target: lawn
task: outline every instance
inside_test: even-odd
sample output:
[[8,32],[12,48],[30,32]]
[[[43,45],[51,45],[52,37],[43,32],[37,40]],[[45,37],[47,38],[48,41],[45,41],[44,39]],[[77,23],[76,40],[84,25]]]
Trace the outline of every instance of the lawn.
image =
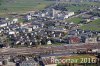
[[93,30],[100,31],[100,19],[98,19],[96,20],[91,22],[91,23],[81,26],[80,28],[86,30]]

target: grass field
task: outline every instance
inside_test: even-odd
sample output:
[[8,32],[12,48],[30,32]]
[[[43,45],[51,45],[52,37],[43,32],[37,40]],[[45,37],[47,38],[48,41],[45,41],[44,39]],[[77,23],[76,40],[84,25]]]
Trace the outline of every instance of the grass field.
[[[40,10],[46,7],[48,5],[55,3],[55,1],[47,1],[47,0],[0,0],[0,13],[17,12],[21,11],[22,13],[23,11],[30,11],[30,10]],[[89,2],[83,2],[83,3],[73,3],[73,2],[65,2],[65,5],[67,3],[67,4],[78,4],[82,6],[74,6],[74,5],[71,5],[71,6],[66,7],[68,10],[71,10],[71,11],[77,11],[77,10],[85,10],[85,9],[88,9],[88,6],[90,6],[90,5],[98,5],[99,6],[100,4],[99,3],[96,3],[94,2],[95,3],[91,2],[89,3]],[[82,5],[81,4],[82,4]]]
[[[92,7],[89,6],[100,6],[99,2],[82,2],[78,3],[72,2],[65,2],[64,4],[65,4],[67,3],[68,5],[66,8],[70,11],[78,12],[76,11],[80,10],[87,10]],[[75,6],[75,4],[76,4],[76,5]]]
[[80,10],[85,10],[89,9],[89,5],[84,5],[76,6],[72,5],[69,7],[65,7],[70,11],[78,12],[76,11]]
[[79,22],[83,19],[80,17],[76,17],[71,19],[66,19],[66,21],[70,22],[74,22],[76,24],[81,23]]
[[2,0],[1,2],[0,0],[1,5],[0,3],[0,15],[4,15],[4,13],[18,12],[23,12],[21,13],[28,11],[32,11],[32,10],[36,11],[37,10],[41,10],[45,8],[47,6],[53,3],[52,1],[48,2],[50,1],[40,0]]
[[100,19],[98,19],[88,24],[84,25],[81,27],[79,28],[86,30],[93,30],[100,31]]

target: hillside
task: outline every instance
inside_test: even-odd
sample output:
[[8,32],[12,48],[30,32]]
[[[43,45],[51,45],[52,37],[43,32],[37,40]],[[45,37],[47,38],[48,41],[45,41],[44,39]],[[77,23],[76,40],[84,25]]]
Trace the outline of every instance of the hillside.
[[39,9],[40,10],[44,8],[48,5],[54,2],[50,1],[50,2],[43,0],[0,0],[0,11],[1,13],[8,12],[6,13],[11,12],[15,12],[19,11],[23,12],[24,11],[37,10]]
[[100,19],[98,19],[96,20],[91,22],[91,23],[84,25],[81,27],[79,28],[86,30],[91,30],[100,31]]

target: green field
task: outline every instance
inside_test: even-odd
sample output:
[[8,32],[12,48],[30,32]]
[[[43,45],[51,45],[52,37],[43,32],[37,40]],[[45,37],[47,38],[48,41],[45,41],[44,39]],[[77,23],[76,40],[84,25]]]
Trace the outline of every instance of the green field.
[[50,1],[40,0],[1,0],[3,1],[0,0],[0,15],[4,15],[5,13],[18,12],[23,12],[21,13],[25,12],[34,10],[34,11],[38,10],[42,10],[43,9],[54,2]]
[[[23,12],[33,10],[40,10],[44,8],[48,5],[53,4],[56,2],[54,1],[40,0],[0,0],[0,13],[3,14],[1,13],[15,12]],[[77,3],[69,2],[65,2],[65,4],[68,3],[66,4],[71,5],[66,7],[68,10],[75,11],[80,10],[84,10],[88,9],[90,5],[96,5],[100,6],[100,4],[98,3],[93,2],[95,3],[92,2],[87,2]],[[71,4],[77,4],[81,6],[76,6],[78,5],[75,6]]]
[[89,9],[89,5],[87,3],[86,5],[82,5],[78,6],[79,5],[76,6],[72,5],[68,7],[66,7],[69,11],[73,11],[76,12],[80,10],[88,10]]
[[67,22],[74,22],[76,24],[81,23],[79,22],[83,19],[80,17],[76,17],[71,19],[66,19]]
[[84,25],[81,27],[80,28],[85,30],[89,29],[87,30],[93,30],[100,31],[100,19],[98,19],[88,24]]
[[67,10],[76,12],[80,10],[82,11],[87,10],[91,8],[91,6],[100,6],[100,3],[98,2],[82,2],[78,3],[74,2],[66,2],[64,3],[63,4],[63,5],[67,3],[67,6],[65,7]]

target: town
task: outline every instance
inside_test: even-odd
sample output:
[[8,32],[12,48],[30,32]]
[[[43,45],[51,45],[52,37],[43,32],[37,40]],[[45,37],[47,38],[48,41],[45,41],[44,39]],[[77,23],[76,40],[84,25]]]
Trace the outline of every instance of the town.
[[[61,1],[56,1],[56,4],[51,5],[42,10],[36,11],[30,11],[26,13],[20,13],[22,14],[15,13],[11,13],[9,17],[0,17],[0,66],[90,66],[94,65],[95,66],[99,66],[100,64],[100,23],[99,24],[100,18],[100,7],[98,6],[90,5],[88,9],[82,10],[69,10],[64,7],[67,6],[71,6],[68,4],[62,4],[62,0],[60,4],[59,2]],[[89,61],[83,61],[83,63],[80,63],[78,60],[77,63],[69,63],[61,64],[53,63],[51,60],[51,58],[55,58],[55,59],[59,58],[64,59],[62,58],[67,59],[71,58],[72,60],[73,57],[84,58],[89,58],[94,60],[96,61],[89,60],[91,61],[89,64]],[[82,6],[78,4],[73,4],[71,5],[78,6]],[[79,23],[78,21],[75,21],[75,19],[79,19]],[[76,3],[79,0],[75,0]],[[93,0],[93,1],[97,2],[97,0]],[[63,2],[66,2],[67,0],[65,1]],[[68,0],[69,1],[71,1],[72,0]],[[84,0],[80,1],[82,2]],[[96,13],[94,12],[95,10],[96,12]],[[97,23],[97,24],[95,23],[96,21]]]

